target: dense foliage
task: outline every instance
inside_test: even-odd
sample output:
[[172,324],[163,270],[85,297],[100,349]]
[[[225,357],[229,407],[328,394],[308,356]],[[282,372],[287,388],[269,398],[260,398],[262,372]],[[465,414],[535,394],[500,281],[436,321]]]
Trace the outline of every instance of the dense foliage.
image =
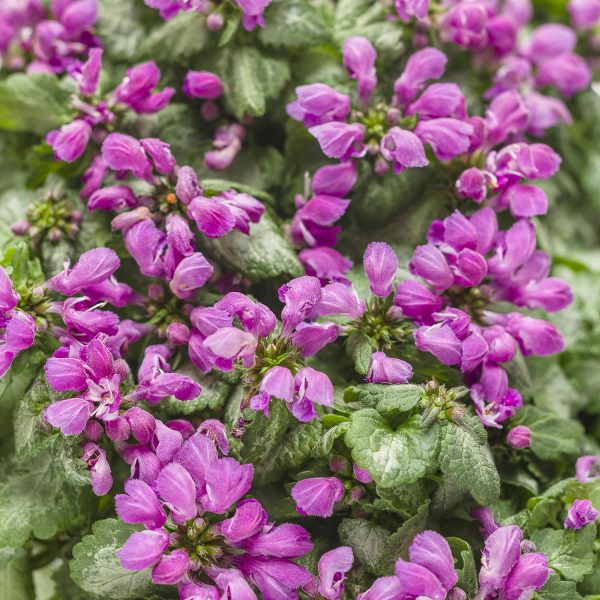
[[600,299],[600,104],[593,80],[600,61],[600,0],[208,0],[0,0],[0,598],[15,600],[102,599],[263,600],[596,600],[600,598],[600,420],[599,385]]

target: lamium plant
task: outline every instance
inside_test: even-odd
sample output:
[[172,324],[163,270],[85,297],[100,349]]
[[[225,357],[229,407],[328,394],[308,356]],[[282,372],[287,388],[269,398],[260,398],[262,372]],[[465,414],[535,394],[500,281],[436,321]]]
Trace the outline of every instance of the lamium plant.
[[600,599],[600,406],[597,394],[600,329],[600,207],[598,191],[600,0],[452,0],[0,0],[0,579],[1,600],[595,600]]

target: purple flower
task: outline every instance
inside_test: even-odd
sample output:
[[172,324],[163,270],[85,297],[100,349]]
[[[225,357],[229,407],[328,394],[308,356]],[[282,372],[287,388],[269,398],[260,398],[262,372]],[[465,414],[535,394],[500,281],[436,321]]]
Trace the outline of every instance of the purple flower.
[[425,156],[425,151],[422,142],[417,135],[409,131],[400,129],[399,127],[392,127],[383,137],[379,148],[384,159],[393,163],[395,173],[398,173],[407,168],[423,167],[430,163]]
[[428,316],[435,312],[440,310],[442,302],[441,297],[435,294],[423,285],[417,282],[409,280],[405,280],[398,285],[396,291],[394,299],[394,304],[402,309],[403,314],[412,318],[420,318]]
[[422,141],[429,144],[438,160],[449,160],[465,152],[469,149],[470,141],[470,137],[473,133],[473,126],[468,123],[456,119],[448,118],[437,118],[426,121],[420,121],[417,125],[415,132]]
[[485,172],[475,167],[471,167],[463,172],[456,183],[456,190],[460,197],[469,198],[478,203],[482,202],[486,198],[487,194],[488,181]]
[[590,68],[584,59],[577,54],[565,54],[553,59],[544,61],[539,67],[536,79],[536,84],[541,87],[546,86],[553,86],[562,94],[569,97],[580,91],[584,90],[590,85],[591,77],[591,72]]
[[296,509],[300,514],[304,515],[324,517],[332,517],[334,504],[341,501],[344,495],[344,488],[340,480],[335,477],[315,477],[302,480],[295,484],[291,490],[291,494],[296,504]]
[[44,410],[44,416],[49,423],[58,428],[66,435],[77,435],[83,431],[89,418],[93,416],[97,419],[107,422],[118,418],[118,412],[122,399],[119,387],[123,373],[119,369],[112,355],[103,342],[103,333],[81,348],[78,357],[70,357],[67,348],[61,347],[45,363],[46,380],[55,391],[68,391],[83,392],[80,397],[63,400],[51,404]]
[[350,192],[357,180],[357,169],[353,161],[348,161],[332,165],[327,165],[318,169],[315,172],[312,179],[312,187],[313,193],[317,196],[321,195],[342,197]]
[[254,361],[254,355],[258,341],[255,336],[250,333],[241,330],[234,327],[224,327],[206,338],[203,344],[205,348],[209,350],[217,357],[216,362],[216,366],[223,370],[232,370],[234,362],[240,359],[247,365],[251,365]]
[[311,597],[318,594],[327,600],[341,600],[344,593],[344,587],[345,575],[352,567],[354,556],[351,548],[347,546],[341,546],[321,555],[318,564],[318,569],[319,577],[305,586],[304,589]]
[[585,455],[578,458],[576,462],[576,472],[577,480],[583,483],[591,481],[597,478],[600,476],[596,474],[592,476],[592,474],[597,472],[598,457],[594,455]]
[[431,244],[416,247],[409,265],[410,272],[421,277],[428,283],[437,290],[442,291],[451,286],[453,282],[453,277],[449,267],[445,258],[441,251]]
[[345,160],[351,157],[359,157],[365,154],[366,148],[363,142],[365,133],[364,125],[356,123],[350,124],[339,122],[329,122],[309,128],[309,133],[315,137],[318,141],[324,154],[329,157]]
[[214,135],[213,144],[213,150],[209,151],[204,154],[204,162],[207,167],[214,170],[223,170],[230,166],[242,148],[242,143],[245,136],[245,128],[241,125],[237,123],[218,127]]
[[333,121],[344,121],[350,112],[350,98],[327,85],[317,83],[296,87],[297,100],[287,106],[287,112],[293,118],[303,122],[306,127],[310,127]]
[[366,307],[364,301],[361,300],[353,286],[348,281],[342,282],[333,282],[323,287],[321,291],[321,296],[311,312],[311,317],[337,315],[345,315],[352,318],[357,319],[364,314]]
[[443,323],[439,323],[435,325],[419,327],[414,333],[416,347],[423,352],[430,352],[444,364],[449,365],[460,364],[462,355],[462,344],[453,331],[451,327]]
[[424,48],[410,56],[405,67],[401,77],[397,79],[394,85],[394,91],[398,102],[402,105],[410,103],[425,86],[425,82],[432,79],[438,79],[443,75],[447,61],[446,55],[442,52],[434,48]]
[[114,93],[116,99],[134,110],[138,114],[158,112],[166,106],[175,92],[174,88],[166,88],[159,92],[154,93],[153,90],[158,84],[160,77],[160,70],[154,61],[151,61],[132,67],[127,70],[126,75],[122,82],[116,89]]
[[381,297],[386,297],[392,292],[392,284],[398,268],[398,260],[395,252],[389,245],[381,242],[372,242],[368,246],[364,254],[363,262],[365,272],[369,281],[372,293]]
[[72,269],[67,262],[63,271],[50,279],[47,283],[48,288],[59,292],[64,295],[69,296],[75,294],[88,287],[102,283],[111,277],[121,263],[114,250],[107,248],[95,248],[83,253]]
[[456,44],[466,49],[476,50],[485,46],[487,39],[488,12],[486,7],[483,3],[473,2],[471,3],[460,3],[452,7],[442,18],[440,25],[444,41],[448,41]]
[[301,349],[301,356],[305,357],[314,355],[327,345],[335,341],[340,333],[340,328],[336,323],[300,323],[297,327],[291,338],[294,345]]
[[125,482],[125,494],[117,494],[115,497],[115,505],[117,513],[120,519],[127,523],[141,523],[148,529],[156,529],[162,527],[166,520],[166,514],[156,494],[149,485],[140,480],[132,479]]
[[81,445],[83,453],[81,459],[86,465],[91,477],[91,482],[92,490],[96,496],[103,496],[109,493],[113,483],[111,469],[107,459],[105,450],[100,448],[96,443],[88,442]]
[[419,19],[423,19],[427,16],[429,7],[429,0],[395,0],[395,8],[398,15],[403,21],[408,22],[413,18]]
[[466,119],[466,114],[465,97],[457,84],[451,83],[437,83],[430,86],[423,92],[419,98],[408,107],[407,114],[418,114],[420,119],[430,119],[444,117],[451,117],[461,119]]
[[321,284],[317,278],[309,276],[303,276],[294,279],[279,288],[279,299],[286,304],[282,311],[282,335],[287,336],[312,312],[313,308],[321,298]]
[[600,18],[600,2],[593,0],[570,0],[567,6],[573,26],[579,29],[587,29],[593,27]]
[[556,23],[548,23],[537,27],[522,48],[522,52],[534,62],[542,61],[552,58],[556,58],[562,55],[573,51],[577,42],[576,35],[574,30],[564,25]]
[[366,378],[367,382],[376,383],[403,384],[408,382],[412,375],[413,370],[410,364],[400,359],[387,357],[383,352],[374,352],[371,356],[371,361],[368,373]]
[[223,84],[218,75],[207,71],[197,71],[189,70],[184,78],[183,91],[186,95],[192,98],[211,99],[215,99],[222,95],[224,90]]
[[520,95],[513,91],[507,91],[500,94],[494,98],[487,109],[485,118],[488,129],[487,140],[488,145],[493,146],[505,141],[509,136],[523,132],[527,127],[529,120],[529,112],[523,100]]
[[409,548],[409,561],[399,559],[396,563],[395,576],[378,578],[369,590],[357,596],[357,600],[410,600],[414,598],[429,598],[433,600],[442,600],[453,597],[464,598],[464,593],[459,588],[455,588],[458,577],[454,568],[452,553],[446,540],[439,534],[433,531],[427,530],[416,535]]
[[139,141],[130,136],[118,133],[112,133],[107,136],[102,145],[102,155],[108,166],[114,170],[119,171],[131,171],[134,176],[143,179],[147,179],[151,178],[152,164]]
[[235,2],[242,11],[242,25],[246,31],[251,31],[258,25],[264,28],[264,20],[263,15],[264,11],[269,4],[271,0],[235,0]]
[[524,597],[521,594],[529,594],[542,588],[549,576],[548,559],[544,554],[532,552],[521,555],[521,543],[523,539],[523,534],[519,527],[513,525],[504,527],[498,527],[488,535],[482,555],[481,562],[482,566],[479,575],[479,592],[476,596],[477,600],[486,600],[497,597],[514,598]]
[[575,529],[580,529],[588,524],[593,523],[597,520],[599,513],[593,506],[590,500],[585,499],[585,500],[576,499],[569,509],[564,524],[564,528]]
[[333,223],[343,216],[349,204],[349,201],[335,196],[323,195],[316,195],[298,209],[293,219],[290,232],[294,242],[299,244],[304,243],[310,246],[334,246],[337,242],[337,235],[341,229],[338,225],[333,227]]
[[323,283],[333,280],[342,278],[352,267],[353,263],[333,248],[320,247],[314,248],[305,248],[298,254],[298,258],[303,265],[307,275],[316,276]]
[[130,570],[142,570],[150,566],[158,560],[168,546],[169,542],[169,536],[163,529],[155,529],[133,533],[118,553],[123,568]]
[[370,97],[377,84],[377,77],[375,67],[375,62],[377,57],[377,53],[369,40],[366,37],[359,36],[347,38],[344,42],[343,47],[343,63],[351,78],[357,80],[359,98],[364,106],[368,105]]
[[46,141],[53,149],[56,160],[62,160],[66,162],[72,162],[79,158],[85,151],[92,134],[92,128],[87,122],[81,119],[76,119],[70,123],[61,127],[59,130],[50,132],[47,136]]
[[306,366],[296,374],[294,379],[296,396],[289,407],[293,415],[299,420],[303,422],[309,421],[317,417],[314,404],[325,406],[333,407],[333,385],[326,374]]
[[196,252],[182,259],[177,266],[174,272],[169,286],[171,290],[178,298],[189,299],[193,297],[197,289],[201,287],[212,277],[213,271],[213,267],[200,252]]
[[526,448],[531,446],[531,432],[528,427],[521,425],[515,427],[510,429],[507,435],[507,443],[512,447],[516,449],[521,449]]
[[14,288],[8,274],[3,267],[0,267],[0,378],[5,375],[18,353],[30,347],[34,342],[36,331],[35,320],[27,313],[16,309],[20,297]]

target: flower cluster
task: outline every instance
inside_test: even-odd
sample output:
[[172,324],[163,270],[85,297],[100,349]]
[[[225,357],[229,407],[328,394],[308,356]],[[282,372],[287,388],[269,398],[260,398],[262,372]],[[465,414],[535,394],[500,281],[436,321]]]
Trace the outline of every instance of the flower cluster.
[[[224,26],[228,8],[227,2],[207,2],[203,0],[144,0],[146,5],[159,10],[161,18],[169,20],[181,12],[194,12],[206,15],[206,26],[211,31],[218,31]],[[235,6],[241,13],[241,20],[243,27],[246,31],[251,31],[257,26],[265,26],[263,14],[265,9],[269,4],[271,0],[235,0]]]
[[98,7],[96,0],[54,0],[48,9],[41,0],[25,0],[21,2],[7,1],[0,8],[0,56],[2,63],[12,70],[25,70],[29,73],[61,73],[76,70],[81,66],[81,59],[85,60],[91,50],[100,46],[100,41],[94,34],[93,28],[97,18]]
[[[571,125],[590,109],[572,98],[589,87],[599,45],[600,0],[570,0],[562,23],[539,22],[529,0],[380,1],[146,0],[133,7],[103,0],[0,0],[0,129],[6,181],[0,204],[17,221],[0,228],[0,401],[9,436],[3,429],[0,498],[12,517],[0,521],[4,570],[53,569],[68,595],[153,596],[152,584],[174,586],[181,600],[468,600],[528,600],[535,597],[588,597],[597,578],[598,466],[597,448],[598,412],[592,401],[594,355],[578,346],[549,363],[540,359],[563,352],[567,342],[552,317],[574,301],[569,270],[589,283],[595,272],[556,233],[550,204],[564,201],[545,182],[556,175],[556,189],[570,188],[575,153],[587,132],[550,128]],[[588,344],[594,343],[600,317],[588,309],[567,319]],[[597,208],[585,205],[591,240]],[[13,595],[26,597],[34,586],[27,580]],[[126,28],[132,37],[122,46],[116,42]],[[595,181],[587,172],[578,193]],[[95,569],[108,557],[112,569]]]
[[394,96],[389,104],[380,103],[370,107],[370,99],[377,85],[375,66],[377,54],[370,42],[365,37],[352,37],[345,41],[343,50],[344,66],[352,79],[356,79],[361,106],[360,110],[352,111],[350,98],[327,85],[318,83],[296,88],[297,100],[287,106],[288,114],[303,123],[317,140],[326,157],[344,160],[363,157],[367,154],[375,158],[375,170],[380,175],[386,172],[390,162],[397,174],[407,168],[425,167],[428,163],[423,144],[428,144],[439,161],[449,160],[467,151],[470,146],[470,138],[474,130],[467,118],[464,95],[456,84],[440,83],[427,86],[428,81],[439,79],[443,75],[447,59],[444,53],[434,48],[424,48],[409,57],[403,72],[394,85]]
[[[53,148],[56,159],[71,162],[83,155],[91,139],[101,143],[109,127],[114,126],[117,119],[127,109],[131,109],[137,114],[150,114],[158,112],[167,106],[175,92],[173,88],[168,87],[160,91],[154,92],[160,78],[160,71],[156,64],[152,61],[129,68],[122,82],[111,92],[102,96],[98,95],[99,81],[102,65],[102,48],[90,49],[88,61],[70,70],[71,77],[77,82],[78,94],[71,97],[71,106],[77,113],[77,117],[59,129],[49,132],[46,138],[47,143]],[[102,163],[98,161],[86,172],[85,183],[81,196],[86,197],[94,190],[94,181],[102,176]]]
[[[173,438],[163,452],[168,452],[169,459],[154,477],[132,478],[125,483],[125,494],[118,494],[115,499],[117,513],[124,522],[144,524],[145,530],[132,534],[118,553],[124,569],[136,571],[152,566],[152,580],[159,584],[178,585],[181,599],[229,597],[234,598],[255,598],[251,584],[260,590],[264,599],[295,597],[298,588],[309,583],[310,573],[290,560],[303,555],[312,548],[309,534],[302,526],[287,523],[276,525],[268,521],[268,515],[259,501],[253,498],[242,499],[250,490],[254,469],[226,456],[228,448],[223,428],[215,428],[215,423],[201,423],[196,431],[192,428]],[[233,511],[232,517],[224,518],[227,511]]]

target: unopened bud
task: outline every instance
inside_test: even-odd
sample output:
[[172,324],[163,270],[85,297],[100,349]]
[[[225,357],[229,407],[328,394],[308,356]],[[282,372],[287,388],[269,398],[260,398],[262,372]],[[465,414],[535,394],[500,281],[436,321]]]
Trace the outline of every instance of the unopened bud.
[[330,459],[329,463],[329,467],[332,472],[337,473],[342,473],[347,471],[349,467],[349,463],[344,457],[340,456],[335,456]]
[[30,228],[30,223],[25,220],[24,221],[20,221],[14,224],[10,228],[11,232],[16,235],[23,236],[29,232]]
[[223,16],[219,13],[213,11],[207,18],[206,24],[208,29],[213,32],[222,29],[224,22]]

